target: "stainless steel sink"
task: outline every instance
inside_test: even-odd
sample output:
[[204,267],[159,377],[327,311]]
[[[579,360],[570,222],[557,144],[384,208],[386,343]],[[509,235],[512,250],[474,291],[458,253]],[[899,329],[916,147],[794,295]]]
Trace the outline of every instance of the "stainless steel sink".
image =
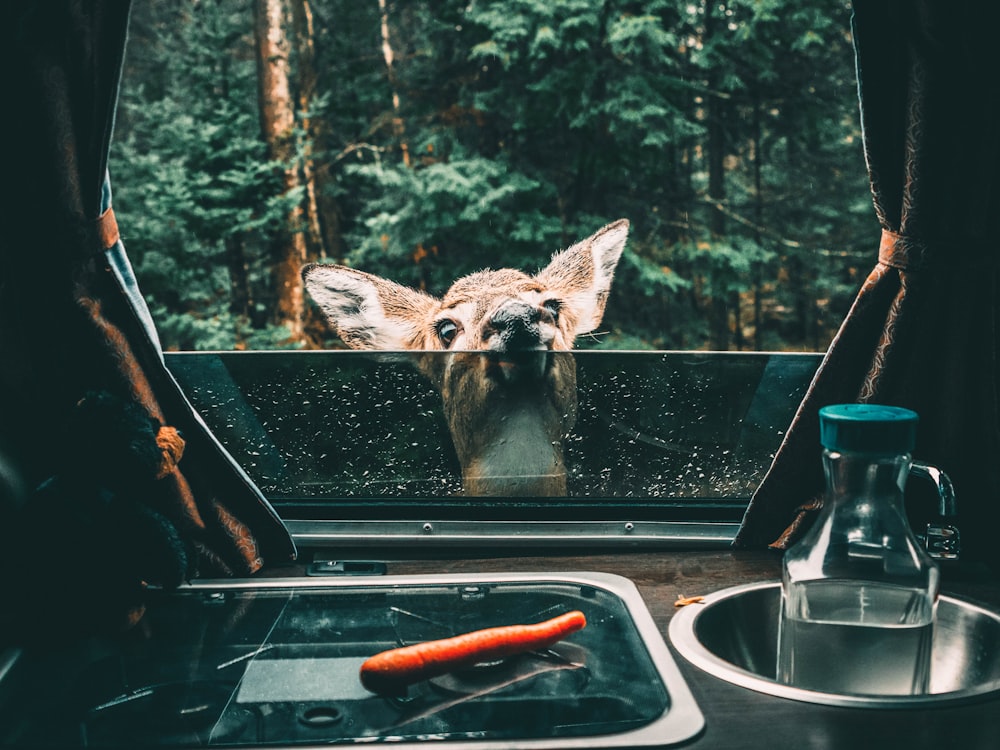
[[777,632],[781,592],[779,582],[762,582],[725,589],[706,596],[704,602],[686,606],[673,617],[669,627],[670,640],[682,656],[701,669],[728,682],[771,695],[820,704],[877,708],[906,708],[941,705],[980,698],[1000,692],[1000,615],[961,599],[945,596],[939,598],[932,651],[931,687],[928,693],[914,696],[893,696],[825,693],[786,685],[776,680]]
[[[193,582],[174,591],[150,591],[142,625],[119,635],[27,647],[7,659],[0,649],[0,747],[85,747],[121,748],[308,746],[386,743],[399,750],[433,746],[453,750],[661,747],[688,741],[702,730],[705,720],[636,586],[626,578],[597,572],[326,576]],[[402,695],[372,693],[359,681],[359,668],[370,655],[384,650],[505,624],[538,622],[571,609],[585,613],[587,627],[543,651],[519,654],[424,679],[405,688]]]

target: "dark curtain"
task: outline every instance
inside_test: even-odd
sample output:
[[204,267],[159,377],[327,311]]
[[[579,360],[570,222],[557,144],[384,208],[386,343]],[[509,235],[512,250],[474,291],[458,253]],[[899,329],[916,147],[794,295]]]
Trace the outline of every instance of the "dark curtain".
[[1000,522],[1000,444],[997,397],[997,289],[1000,243],[990,224],[1000,213],[997,173],[1000,168],[1000,48],[996,41],[998,10],[997,3],[878,0],[858,0],[854,5],[853,27],[865,152],[876,214],[883,228],[877,261],[825,358],[766,477],[752,499],[737,538],[737,546],[787,546],[806,528],[823,487],[817,412],[825,404],[841,402],[885,403],[910,407],[920,414],[917,458],[936,464],[953,478],[957,497],[964,558],[994,564],[1000,562],[1000,547],[990,538]]
[[[127,626],[141,618],[143,593],[150,585],[173,586],[193,576],[251,575],[266,565],[290,561],[296,555],[291,539],[273,509],[207,430],[165,368],[154,329],[127,260],[113,215],[107,164],[130,8],[130,0],[11,0],[0,11],[5,80],[3,237],[0,246],[0,460],[28,491],[0,508],[0,561],[5,600],[0,612],[0,636],[15,637],[56,629],[61,632]],[[155,455],[151,463],[139,455],[151,446]]]

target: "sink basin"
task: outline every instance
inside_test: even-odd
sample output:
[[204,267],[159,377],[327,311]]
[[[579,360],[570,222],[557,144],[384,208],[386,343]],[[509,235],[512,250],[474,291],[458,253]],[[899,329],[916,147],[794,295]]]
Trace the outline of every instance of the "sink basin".
[[682,656],[700,669],[728,682],[775,696],[820,704],[878,708],[906,708],[941,705],[980,698],[1000,692],[1000,615],[961,599],[945,596],[939,598],[932,650],[931,686],[928,693],[909,696],[872,695],[821,692],[786,685],[776,680],[777,636],[781,594],[780,582],[762,582],[725,589],[706,596],[704,602],[686,606],[673,617],[669,627],[670,640]]
[[[0,747],[205,748],[376,745],[397,750],[462,750],[660,748],[687,741],[702,731],[705,719],[634,583],[620,576],[584,571],[551,573],[307,576],[192,582],[173,591],[150,591],[142,625],[118,635],[32,645],[8,655],[0,648]],[[460,668],[400,687],[403,695],[371,693],[359,679],[360,667],[371,655],[392,648],[503,625],[538,622],[575,609],[585,614],[586,627],[543,651],[533,651]]]

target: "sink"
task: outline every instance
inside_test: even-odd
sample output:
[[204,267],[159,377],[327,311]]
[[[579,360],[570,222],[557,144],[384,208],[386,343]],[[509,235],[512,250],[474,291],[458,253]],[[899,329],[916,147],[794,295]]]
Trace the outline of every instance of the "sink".
[[[687,741],[703,730],[704,718],[635,584],[621,576],[587,571],[560,573],[314,576],[194,582],[172,591],[150,591],[141,625],[118,635],[28,646],[12,655],[0,650],[0,747],[239,747],[391,744],[393,749],[506,750],[513,748],[659,748]],[[540,622],[572,609],[585,613],[586,627],[550,647],[458,669],[408,685],[402,695],[370,693],[357,677],[366,658],[383,650],[503,625]]]
[[702,603],[688,605],[675,614],[669,626],[669,636],[677,651],[695,666],[720,679],[760,692],[784,698],[830,705],[878,708],[904,708],[937,706],[981,698],[1000,692],[1000,615],[967,601],[947,596],[939,597],[932,650],[931,686],[926,694],[903,696],[828,693],[786,685],[776,680],[776,658],[781,591],[780,582],[762,582],[724,589],[706,596]]

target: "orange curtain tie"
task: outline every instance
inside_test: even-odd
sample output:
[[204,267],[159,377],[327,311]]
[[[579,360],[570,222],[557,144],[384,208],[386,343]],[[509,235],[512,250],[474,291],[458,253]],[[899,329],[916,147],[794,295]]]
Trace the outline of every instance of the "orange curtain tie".
[[907,271],[920,270],[926,266],[928,262],[927,245],[923,242],[915,239],[883,228],[880,241],[878,263],[900,270]]
[[119,230],[113,210],[111,206],[95,220],[97,238],[99,239],[101,250],[107,250],[114,246],[119,240]]

